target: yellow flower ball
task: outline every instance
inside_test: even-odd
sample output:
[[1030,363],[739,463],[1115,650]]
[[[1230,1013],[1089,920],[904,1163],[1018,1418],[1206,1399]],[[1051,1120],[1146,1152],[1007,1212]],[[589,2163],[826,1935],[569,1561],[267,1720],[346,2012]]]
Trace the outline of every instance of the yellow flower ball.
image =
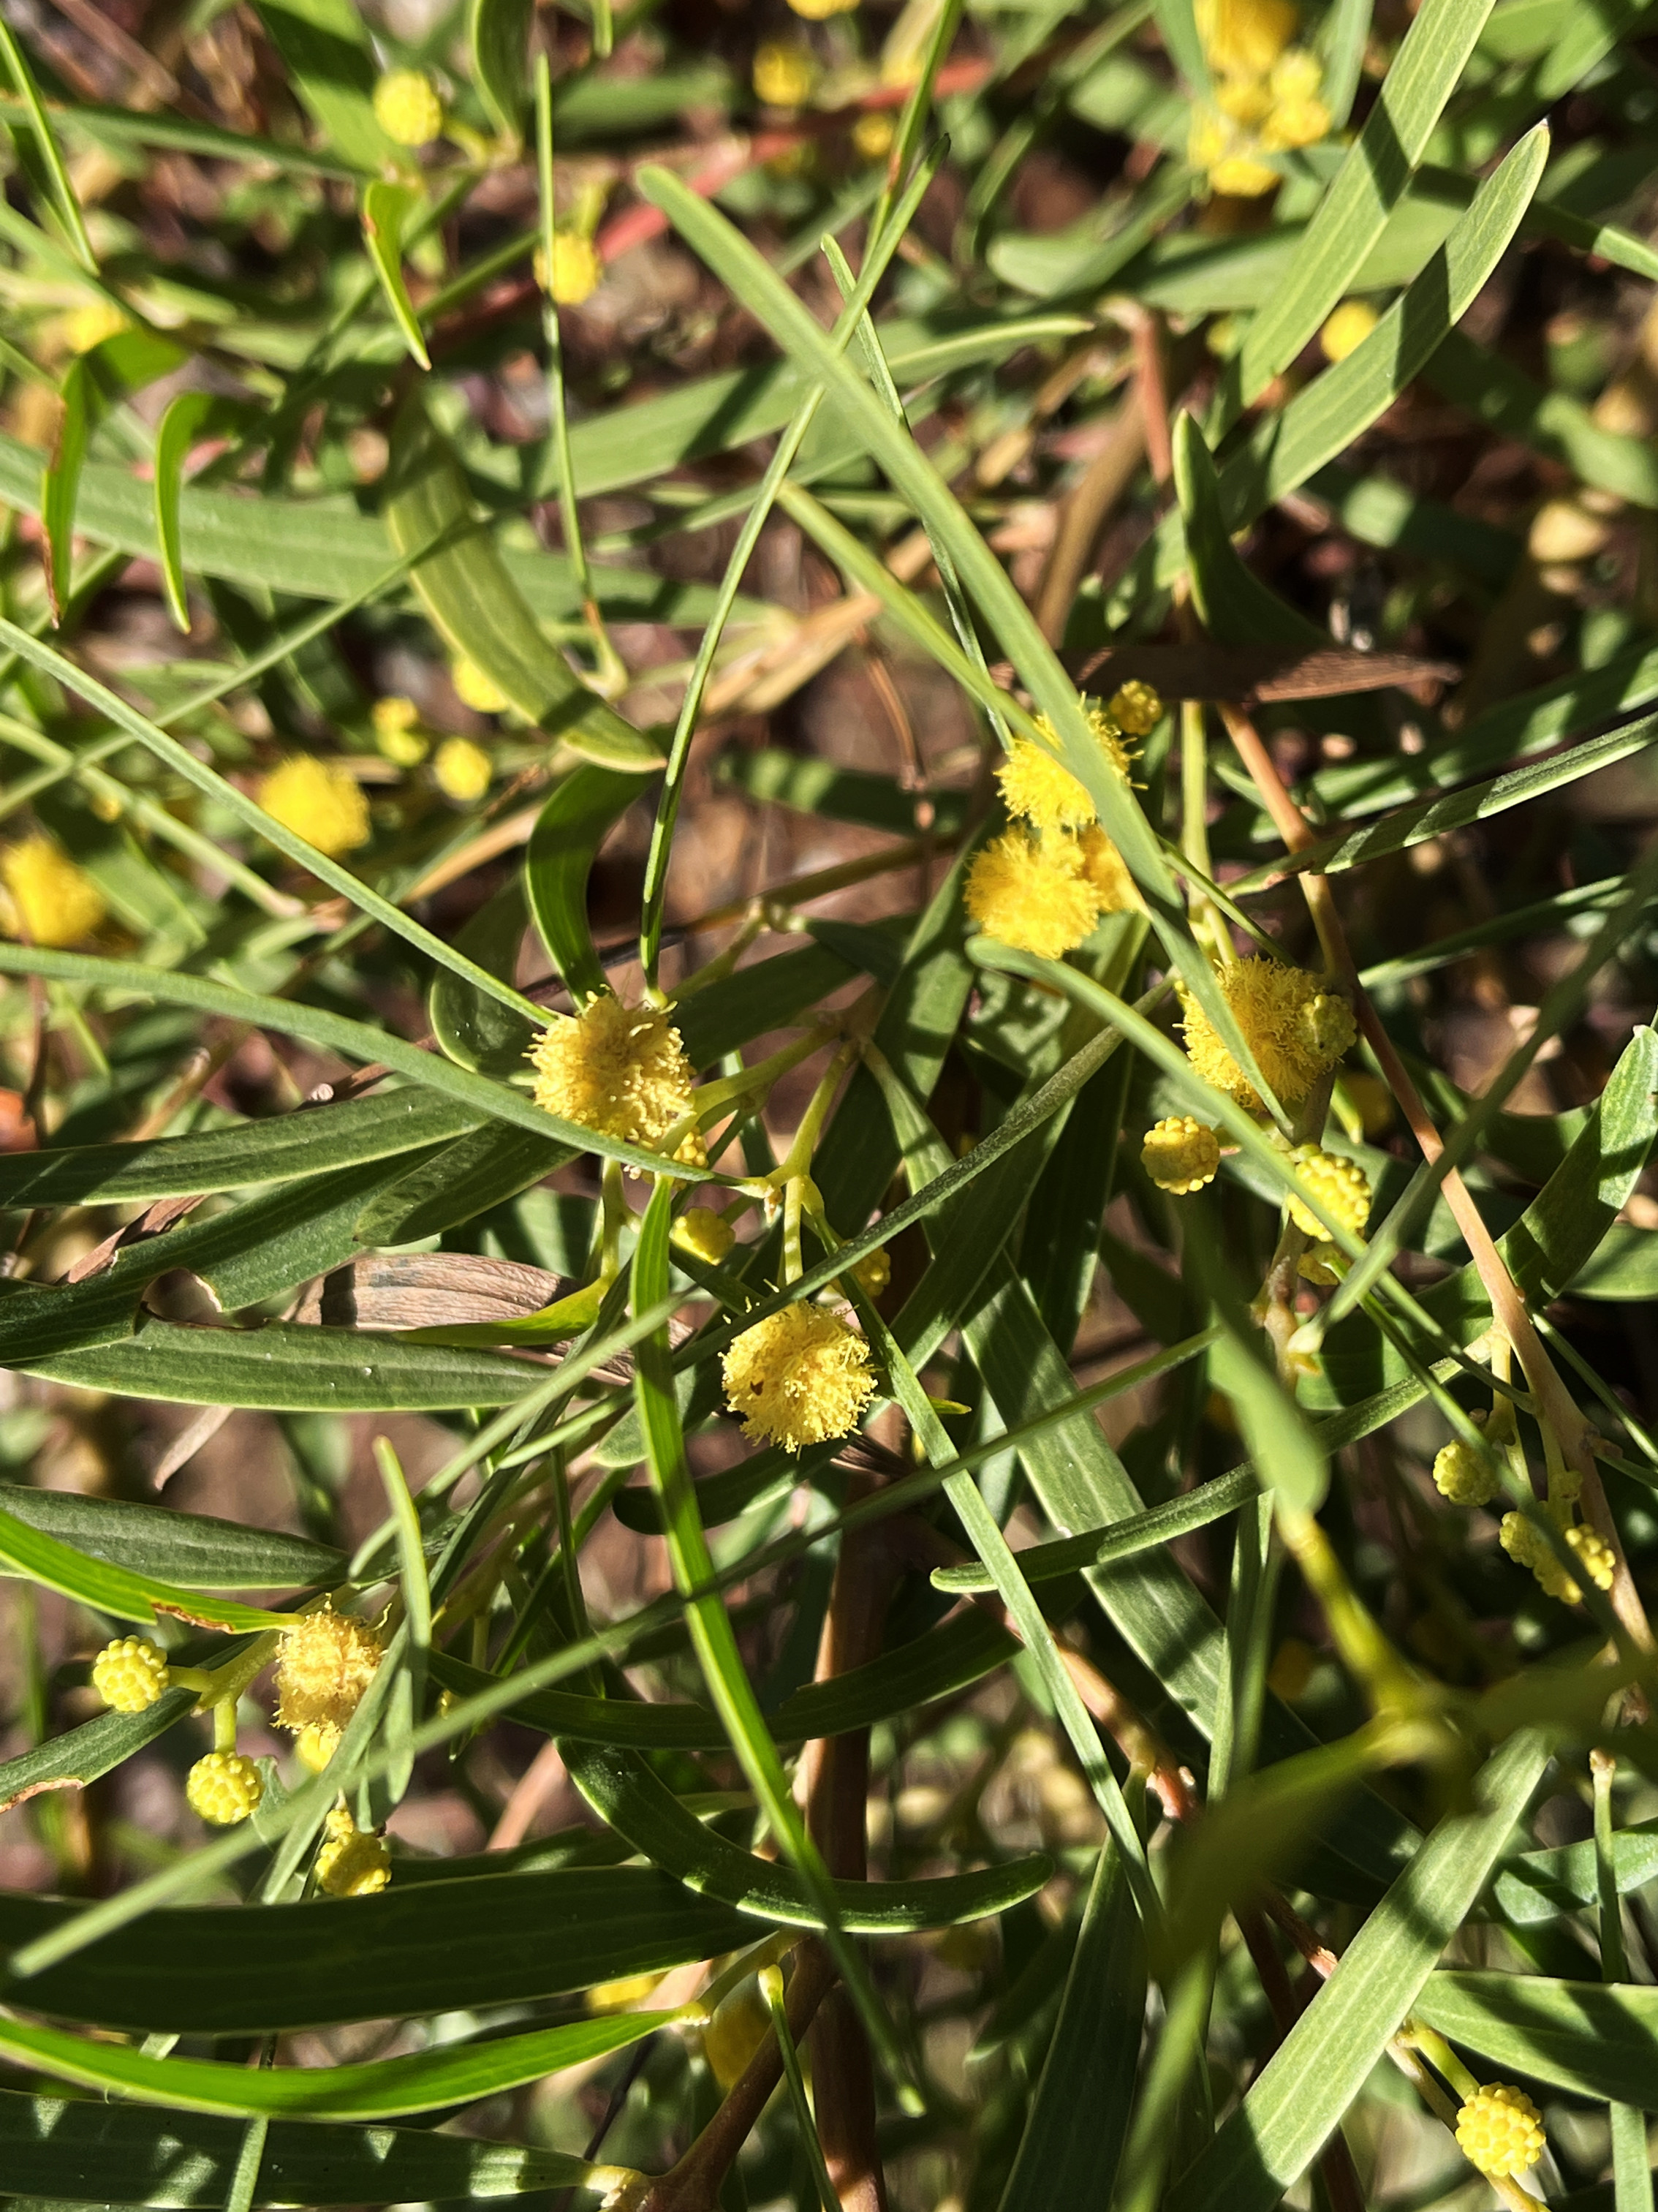
[[1525,2093],[1515,2085],[1494,2084],[1479,2087],[1459,2109],[1455,2133],[1458,2147],[1478,2170],[1491,2179],[1509,2178],[1523,2172],[1537,2163],[1547,2142],[1540,2112]]
[[730,1222],[711,1208],[694,1206],[687,1208],[674,1222],[671,1241],[676,1247],[710,1266],[717,1266],[727,1256],[735,1242],[735,1232]]
[[969,917],[996,941],[1056,959],[1082,944],[1093,930],[1101,909],[1099,894],[1084,870],[1082,851],[1073,838],[1035,839],[1017,829],[988,842],[974,859],[964,889],[964,904]]
[[1438,1492],[1451,1503],[1470,1507],[1482,1506],[1491,1502],[1503,1487],[1496,1471],[1469,1443],[1455,1438],[1440,1449],[1432,1464],[1432,1479]]
[[453,660],[451,665],[451,679],[455,693],[464,704],[480,714],[491,714],[505,712],[510,704],[506,696],[486,674],[470,659],[463,656]]
[[[1084,785],[1058,759],[1059,735],[1048,716],[1038,716],[1036,724],[1047,744],[1017,736],[996,773],[1008,812],[1029,819],[1042,833],[1079,828],[1095,819],[1096,808]],[[1123,729],[1110,711],[1084,702],[1089,727],[1110,767],[1127,781],[1133,756]]]
[[402,70],[382,74],[374,88],[373,103],[374,116],[386,135],[398,145],[412,149],[423,146],[439,136],[444,125],[444,106],[428,75],[419,70]]
[[1126,737],[1142,738],[1150,734],[1164,714],[1164,702],[1154,686],[1139,679],[1129,679],[1113,694],[1103,710],[1105,717]]
[[[1350,1006],[1311,974],[1266,957],[1236,961],[1216,971],[1217,984],[1268,1082],[1286,1106],[1298,1103],[1351,1045],[1356,1030]],[[1190,997],[1185,1000],[1184,1036],[1187,1055],[1198,1074],[1254,1111],[1262,1103],[1200,1006]]]
[[[1321,1202],[1339,1224],[1357,1237],[1368,1221],[1373,1197],[1365,1171],[1355,1162],[1309,1144],[1295,1147],[1290,1157],[1297,1182]],[[1291,1192],[1287,1200],[1291,1219],[1305,1235],[1322,1240],[1327,1234],[1323,1224],[1300,1197]]]
[[278,1724],[296,1733],[319,1725],[343,1732],[378,1670],[383,1654],[380,1638],[367,1623],[327,1607],[298,1617],[293,1627],[284,1631],[276,1668]]
[[1322,65],[1316,55],[1305,47],[1291,46],[1283,52],[1270,71],[1269,86],[1273,99],[1279,101],[1298,101],[1314,98],[1320,93],[1322,83]]
[[1263,197],[1274,190],[1283,181],[1278,171],[1247,155],[1231,155],[1221,160],[1209,169],[1209,184],[1213,192],[1225,198],[1247,199]]
[[429,748],[427,738],[421,732],[419,711],[413,700],[399,696],[382,697],[374,703],[370,717],[376,735],[377,747],[383,757],[400,767],[414,767],[424,759]]
[[752,1441],[777,1443],[792,1452],[852,1432],[875,1392],[865,1342],[837,1317],[821,1308],[797,1301],[739,1334],[721,1358],[726,1403],[743,1420],[744,1432]]
[[1260,143],[1264,152],[1281,151],[1313,145],[1327,137],[1331,127],[1331,115],[1323,102],[1316,98],[1277,100],[1262,125]]
[[1378,311],[1368,302],[1357,299],[1343,301],[1325,321],[1319,332],[1319,344],[1327,359],[1333,363],[1344,360],[1371,334],[1381,319]]
[[1220,80],[1215,87],[1215,102],[1221,113],[1235,122],[1247,126],[1260,124],[1272,109],[1272,94],[1268,82],[1260,78]]
[[387,1887],[391,1875],[391,1856],[385,1837],[375,1831],[358,1831],[349,1810],[338,1806],[329,1812],[325,1825],[325,1839],[318,1853],[315,1864],[317,1886],[329,1896],[354,1897],[374,1893]]
[[77,356],[89,352],[101,342],[132,326],[128,316],[112,302],[100,299],[70,311],[63,319],[59,328],[67,349]]
[[575,1017],[556,1017],[531,1047],[529,1055],[536,1072],[534,1102],[544,1110],[606,1136],[652,1147],[693,1109],[693,1073],[667,1011],[647,1006],[629,1009],[607,991],[598,995]]
[[434,761],[433,772],[437,785],[445,796],[459,804],[472,804],[486,794],[493,779],[493,764],[488,753],[468,738],[452,736],[440,745]]
[[290,757],[261,781],[258,789],[258,804],[269,816],[331,859],[343,856],[368,843],[372,833],[367,802],[358,784],[343,767],[307,754]]
[[135,1714],[150,1708],[168,1687],[169,1672],[166,1656],[155,1644],[143,1637],[129,1636],[108,1644],[94,1660],[91,1673],[92,1685],[106,1706],[118,1713]]
[[257,1808],[263,1796],[263,1782],[255,1761],[240,1753],[213,1751],[197,1761],[186,1777],[185,1793],[188,1806],[210,1825],[228,1826],[246,1820]]
[[1200,42],[1213,69],[1223,76],[1266,76],[1293,40],[1298,25],[1297,10],[1290,0],[1195,0],[1194,14]]
[[1187,1194],[1205,1188],[1216,1176],[1221,1156],[1218,1131],[1189,1115],[1163,1118],[1145,1134],[1140,1158],[1147,1173],[1159,1187],[1174,1194]]
[[888,111],[875,111],[862,115],[853,129],[853,144],[857,154],[865,161],[872,162],[886,159],[891,150],[896,134],[896,123]]
[[106,916],[106,905],[100,887],[49,836],[37,835],[0,850],[0,882],[5,896],[0,899],[0,922],[9,933],[44,947],[67,947],[81,943],[94,932]]
[[1545,1594],[1570,1606],[1581,1603],[1582,1593],[1574,1579],[1560,1565],[1548,1544],[1523,1514],[1515,1510],[1503,1516],[1498,1533],[1503,1548],[1516,1564],[1529,1569]]
[[550,285],[548,281],[547,261],[544,250],[537,246],[533,256],[533,268],[537,281],[558,306],[579,306],[595,292],[604,276],[604,264],[592,239],[576,229],[559,229],[555,231]]
[[817,67],[810,52],[801,46],[767,40],[756,50],[752,70],[752,84],[756,98],[767,106],[781,108],[798,107],[809,98],[817,79]]

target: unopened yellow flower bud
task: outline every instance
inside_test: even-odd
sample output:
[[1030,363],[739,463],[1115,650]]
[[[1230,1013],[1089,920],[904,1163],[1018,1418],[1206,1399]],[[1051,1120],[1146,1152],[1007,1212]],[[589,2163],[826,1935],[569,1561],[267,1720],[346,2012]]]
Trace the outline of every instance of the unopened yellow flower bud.
[[1105,713],[1126,737],[1142,738],[1150,734],[1162,718],[1165,708],[1161,696],[1152,685],[1139,679],[1130,679],[1118,688],[1107,703]]
[[875,1391],[865,1340],[823,1309],[797,1301],[739,1334],[721,1358],[727,1405],[743,1419],[744,1434],[756,1442],[775,1443],[794,1452],[853,1431]]
[[325,1825],[325,1839],[318,1853],[315,1864],[317,1884],[327,1894],[339,1898],[369,1895],[386,1887],[391,1877],[391,1856],[385,1837],[377,1832],[358,1830],[348,1808],[337,1806],[328,1814]]
[[1616,1576],[1616,1557],[1610,1545],[1588,1524],[1578,1522],[1565,1530],[1566,1541],[1578,1560],[1580,1567],[1595,1588],[1604,1592],[1611,1589]]
[[1260,130],[1260,146],[1266,152],[1282,151],[1315,144],[1327,135],[1332,125],[1329,111],[1320,99],[1308,99],[1278,100],[1271,109]]
[[456,694],[464,704],[480,714],[500,714],[507,709],[510,702],[489,677],[470,659],[459,656],[451,663],[451,680]]
[[296,755],[285,761],[259,782],[258,801],[267,815],[330,858],[341,856],[367,844],[372,833],[367,803],[359,785],[344,768],[311,755]]
[[544,248],[537,247],[532,259],[536,280],[558,306],[580,306],[596,291],[604,275],[604,264],[593,240],[583,232],[571,228],[555,231],[550,285],[548,280],[548,265]]
[[1100,913],[1100,896],[1084,872],[1081,851],[1075,839],[1054,837],[1038,840],[1017,829],[987,843],[974,859],[963,894],[967,914],[993,939],[1054,959],[1079,945],[1092,932]]
[[[1499,1534],[1503,1548],[1515,1563],[1529,1569],[1545,1594],[1570,1606],[1582,1602],[1582,1592],[1574,1578],[1564,1569],[1542,1535],[1521,1512],[1514,1510],[1503,1516]],[[1567,1531],[1568,1544],[1575,1531]]]
[[765,105],[782,108],[798,107],[810,96],[817,78],[817,67],[810,52],[801,46],[768,40],[756,50],[752,70],[752,84],[756,97]]
[[[1267,957],[1252,957],[1231,963],[1216,972],[1216,982],[1268,1082],[1286,1106],[1297,1103],[1347,1049],[1357,1032],[1350,1006],[1309,973]],[[1185,1002],[1184,1036],[1188,1056],[1199,1076],[1254,1111],[1262,1103],[1200,1006],[1189,998]]]
[[419,711],[414,701],[398,695],[377,699],[371,710],[371,721],[375,732],[378,748],[383,757],[400,767],[413,767],[424,759],[428,750],[428,738],[421,732]]
[[467,738],[452,736],[440,745],[434,761],[433,772],[435,781],[445,796],[459,804],[472,804],[487,793],[493,777],[493,764],[487,751]]
[[677,1217],[673,1225],[671,1241],[676,1247],[710,1266],[717,1266],[725,1259],[735,1243],[735,1232],[730,1222],[711,1208],[691,1206]]
[[445,108],[430,78],[420,70],[392,70],[379,78],[373,94],[373,110],[381,128],[395,144],[412,149],[422,147],[438,137],[443,127]]
[[[1289,1157],[1298,1184],[1320,1201],[1339,1225],[1357,1237],[1370,1218],[1372,1196],[1367,1176],[1357,1163],[1312,1145],[1297,1146]],[[1286,1200],[1291,1221],[1306,1235],[1322,1240],[1328,1233],[1309,1206],[1292,1191]]]
[[118,1713],[134,1714],[145,1711],[160,1698],[168,1686],[169,1671],[166,1656],[155,1644],[143,1637],[129,1636],[108,1644],[94,1660],[91,1673],[92,1685],[106,1705]]
[[1497,1472],[1473,1445],[1461,1439],[1454,1439],[1440,1449],[1432,1464],[1432,1479],[1438,1492],[1451,1503],[1469,1507],[1482,1506],[1491,1502],[1503,1487]]
[[693,1109],[693,1073],[667,1011],[648,1006],[628,1008],[609,992],[598,994],[577,1016],[555,1018],[534,1044],[528,1055],[536,1071],[534,1100],[543,1109],[607,1136],[646,1146],[654,1146]]
[[738,2081],[770,2029],[770,2014],[754,1977],[739,1984],[716,2008],[703,2033],[703,2053],[721,2091],[729,2091]]
[[323,1771],[337,1750],[342,1735],[341,1728],[329,1723],[314,1721],[301,1728],[295,1738],[295,1750],[301,1764],[313,1774]]
[[1368,302],[1357,299],[1343,301],[1325,321],[1319,333],[1319,343],[1327,359],[1333,363],[1346,358],[1371,334],[1380,320],[1377,310]]
[[1221,1154],[1217,1131],[1190,1115],[1164,1117],[1145,1133],[1140,1158],[1148,1175],[1161,1188],[1175,1194],[1187,1194],[1205,1188],[1217,1175]]
[[300,1616],[283,1634],[276,1670],[278,1724],[296,1733],[319,1724],[343,1732],[380,1667],[383,1654],[380,1638],[367,1623],[326,1607]]
[[1291,46],[1286,49],[1271,68],[1269,81],[1271,94],[1277,101],[1297,101],[1312,99],[1320,92],[1322,82],[1322,66],[1317,56],[1305,47]]
[[106,916],[106,901],[97,884],[49,836],[37,835],[0,850],[0,882],[5,894],[0,900],[0,922],[8,933],[44,947],[64,947],[80,943],[94,933]]
[[1462,2104],[1458,2112],[1455,2133],[1458,2147],[1474,2166],[1490,2179],[1503,2179],[1521,2174],[1538,2162],[1547,2142],[1540,2112],[1521,2088],[1505,2083],[1481,2087]]
[[896,137],[896,126],[890,112],[881,110],[863,114],[853,129],[853,148],[862,159],[872,162],[885,159],[890,154]]
[[256,1763],[241,1753],[215,1751],[197,1760],[186,1777],[185,1795],[189,1807],[210,1825],[228,1826],[246,1820],[256,1809],[263,1796],[263,1783]]

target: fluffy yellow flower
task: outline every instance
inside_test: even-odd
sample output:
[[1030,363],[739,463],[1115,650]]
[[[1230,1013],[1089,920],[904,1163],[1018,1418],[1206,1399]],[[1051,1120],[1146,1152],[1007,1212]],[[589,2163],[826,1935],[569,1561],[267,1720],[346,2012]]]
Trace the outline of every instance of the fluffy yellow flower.
[[975,858],[963,890],[964,905],[970,918],[998,941],[1048,957],[1060,957],[1084,942],[1094,927],[1101,911],[1099,894],[1084,871],[1081,850],[1075,840],[1062,837],[1038,841],[1016,829],[987,843]]
[[82,942],[96,930],[106,911],[105,898],[96,884],[49,836],[37,835],[0,850],[0,881],[5,894],[0,900],[0,922],[9,933],[46,947],[65,947]]
[[[996,774],[1009,813],[1025,817],[1044,834],[1065,829],[1078,829],[1095,819],[1095,805],[1084,786],[1057,758],[1058,736],[1049,718],[1040,715],[1036,723],[1048,744],[1016,737]],[[1121,727],[1110,712],[1096,706],[1086,709],[1089,726],[1110,766],[1127,780],[1132,756]]]
[[1120,850],[1106,832],[1096,824],[1084,830],[1078,842],[1084,877],[1096,895],[1102,914],[1144,911],[1144,902]]
[[319,1887],[331,1897],[354,1897],[374,1893],[389,1885],[392,1858],[384,1836],[374,1831],[358,1831],[349,1810],[337,1806],[326,1815],[324,1841],[318,1853],[315,1871]]
[[718,1266],[730,1252],[735,1242],[735,1232],[728,1220],[711,1208],[695,1206],[687,1208],[673,1223],[671,1243],[709,1266]]
[[106,1705],[117,1713],[133,1714],[145,1711],[160,1698],[168,1686],[169,1671],[166,1656],[158,1646],[146,1638],[130,1636],[108,1644],[92,1663],[91,1677],[93,1686]]
[[471,660],[463,656],[453,660],[451,665],[451,680],[457,696],[466,706],[481,714],[499,714],[506,711],[510,702],[491,679]]
[[258,791],[258,805],[275,820],[331,858],[342,856],[367,844],[372,834],[367,802],[360,787],[346,769],[308,754],[289,757],[261,781]]
[[383,1650],[379,1637],[367,1623],[327,1607],[299,1617],[291,1629],[284,1632],[276,1670],[278,1724],[296,1733],[318,1727],[343,1732],[380,1667]]
[[721,1358],[727,1405],[742,1418],[745,1435],[756,1442],[774,1443],[793,1452],[853,1431],[875,1390],[866,1343],[836,1316],[820,1308],[797,1301],[738,1334]]
[[73,310],[64,316],[59,327],[67,349],[76,356],[88,353],[101,342],[131,327],[130,319],[113,303],[100,299]]
[[559,306],[580,306],[598,288],[604,276],[604,264],[592,240],[581,231],[567,228],[555,231],[550,285],[549,282],[545,252],[538,246],[532,258],[537,280]]
[[377,699],[371,710],[371,721],[375,732],[378,748],[383,757],[400,767],[414,767],[424,759],[428,750],[428,742],[419,728],[420,713],[414,701],[404,696],[392,696]]
[[1194,13],[1199,36],[1212,68],[1221,76],[1246,77],[1266,76],[1292,41],[1298,24],[1297,12],[1291,0],[1195,0]]
[[411,149],[422,147],[440,135],[444,123],[444,106],[429,76],[419,69],[392,71],[381,76],[374,88],[373,112],[385,133],[397,144]]
[[[1302,1145],[1291,1152],[1291,1161],[1298,1183],[1321,1202],[1333,1218],[1356,1237],[1361,1233],[1368,1220],[1372,1203],[1372,1192],[1363,1170],[1354,1161],[1311,1145]],[[1327,1234],[1323,1224],[1303,1200],[1291,1192],[1287,1201],[1291,1221],[1308,1236],[1322,1240]]]
[[1538,2162],[1547,2142],[1538,2109],[1521,2088],[1505,2083],[1480,2087],[1459,2109],[1455,2133],[1458,2147],[1478,2170],[1489,2178],[1508,2178],[1524,2172]]
[[444,795],[457,803],[471,804],[483,797],[488,791],[493,777],[493,766],[489,754],[470,739],[453,736],[440,744],[432,766],[434,779]]
[[1343,360],[1367,338],[1377,325],[1380,319],[1377,310],[1366,301],[1354,299],[1343,301],[1325,321],[1319,332],[1319,343],[1327,359],[1333,363]]
[[[1269,1084],[1286,1106],[1297,1103],[1349,1048],[1356,1031],[1351,1010],[1340,997],[1326,990],[1317,977],[1272,958],[1253,957],[1234,962],[1216,972],[1217,983]],[[1199,1005],[1188,998],[1185,1003],[1184,1035],[1187,1055],[1199,1075],[1254,1111],[1262,1103]]]
[[1440,1449],[1432,1464],[1432,1479],[1438,1492],[1450,1502],[1468,1507],[1484,1506],[1497,1495],[1502,1486],[1495,1471],[1471,1444],[1455,1438]]
[[543,1109],[605,1135],[644,1146],[655,1146],[693,1107],[693,1073],[667,1011],[645,1006],[629,1009],[608,992],[597,995],[578,1016],[556,1018],[531,1048],[529,1056],[536,1070],[534,1100]]
[[263,1783],[255,1761],[240,1753],[215,1751],[197,1760],[186,1777],[185,1795],[189,1807],[210,1825],[228,1826],[246,1820],[258,1806],[263,1796]]
[[1267,84],[1273,100],[1280,102],[1298,102],[1312,99],[1321,91],[1323,67],[1315,54],[1303,47],[1289,47],[1272,66]]
[[1218,1132],[1189,1115],[1165,1117],[1145,1133],[1140,1158],[1148,1175],[1161,1188],[1175,1194],[1187,1194],[1205,1188],[1216,1176],[1221,1156]]
[[798,107],[810,96],[817,74],[812,57],[803,46],[768,40],[757,49],[753,64],[752,83],[756,96],[767,106],[781,108]]

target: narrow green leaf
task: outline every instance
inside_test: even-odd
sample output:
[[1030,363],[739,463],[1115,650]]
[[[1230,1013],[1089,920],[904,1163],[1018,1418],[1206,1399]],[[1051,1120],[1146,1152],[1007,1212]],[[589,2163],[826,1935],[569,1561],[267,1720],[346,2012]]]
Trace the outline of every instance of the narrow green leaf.
[[419,186],[378,179],[364,185],[361,205],[361,228],[369,259],[409,353],[422,368],[429,370],[431,365],[418,317],[408,295],[402,271],[403,240],[411,218],[425,205],[425,194]]
[[1658,1988],[1627,1984],[1611,1984],[1497,1972],[1449,1971],[1433,1974],[1413,2006],[1426,2024],[1492,2062],[1503,2074],[1522,2074],[1583,2097],[1658,2111],[1658,2075],[1652,2060],[1658,2033]]
[[374,113],[373,94],[377,72],[364,21],[350,0],[257,0],[258,17],[293,80],[295,89],[327,143],[355,169],[373,175],[407,160],[406,153],[388,137]]
[[202,392],[179,392],[168,404],[157,428],[154,462],[154,495],[156,531],[167,604],[177,628],[187,634],[191,626],[180,545],[179,501],[185,462],[220,404],[214,395]]
[[[525,1014],[480,994],[446,969],[434,976],[427,1000],[433,1032],[444,1052],[459,1065],[504,1079],[521,1072],[537,1027]],[[471,960],[509,986],[514,985],[520,948],[528,921],[523,880],[515,873],[472,915],[456,937],[456,946]]]
[[522,119],[527,96],[526,58],[528,36],[534,13],[533,0],[469,0],[468,27],[472,82],[503,137],[516,143],[522,139]]
[[87,1786],[124,1763],[197,1709],[195,1692],[173,1688],[139,1715],[106,1712],[0,1765],[0,1812],[46,1790]]
[[24,52],[9,25],[0,18],[0,59],[26,113],[37,157],[46,176],[54,210],[80,263],[89,274],[97,275],[99,266],[85,225],[78,201],[41,95]]
[[592,943],[587,909],[587,882],[599,845],[626,810],[646,789],[639,775],[592,763],[579,768],[556,787],[537,817],[526,852],[524,882],[531,912],[558,974],[580,1002],[605,989],[605,973]]
[[347,1562],[339,1551],[305,1538],[172,1509],[77,1493],[28,1489],[0,1483],[0,1504],[11,1517],[94,1559],[190,1589],[286,1589],[317,1587],[342,1579]]
[[115,1617],[152,1626],[159,1611],[198,1624],[233,1631],[259,1631],[284,1625],[288,1616],[261,1611],[173,1585],[118,1563],[93,1559],[0,1507],[0,1559],[9,1571]]

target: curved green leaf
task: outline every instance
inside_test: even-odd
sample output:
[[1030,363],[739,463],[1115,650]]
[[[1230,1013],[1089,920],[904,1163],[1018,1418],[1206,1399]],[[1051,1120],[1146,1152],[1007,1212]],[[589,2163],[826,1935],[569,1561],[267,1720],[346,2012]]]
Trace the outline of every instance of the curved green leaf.
[[298,94],[328,144],[355,167],[372,174],[407,161],[406,151],[392,142],[374,114],[373,94],[378,73],[363,19],[349,0],[256,0],[259,19],[290,76]]
[[308,1539],[171,1509],[76,1493],[27,1489],[0,1483],[0,1504],[11,1517],[74,1548],[87,1557],[191,1589],[285,1589],[316,1587],[343,1578],[347,1562],[343,1553]]
[[472,82],[502,136],[513,142],[521,140],[523,115],[527,95],[526,59],[527,40],[534,10],[533,0],[471,0],[467,15]]
[[174,1585],[120,1564],[88,1556],[0,1507],[0,1559],[7,1571],[116,1617],[152,1625],[160,1611],[202,1625],[231,1630],[259,1630],[287,1625],[288,1616],[251,1608]]
[[196,1692],[186,1689],[172,1689],[141,1714],[105,1713],[0,1765],[0,1812],[37,1794],[57,1789],[86,1786],[117,1767],[196,1710]]
[[1658,2111],[1658,1988],[1625,1984],[1608,1984],[1487,1972],[1448,1971],[1433,1974],[1413,2008],[1425,2023],[1492,2062],[1503,2073],[1528,2075],[1576,2094]]
[[[477,992],[448,969],[435,975],[427,1001],[434,1036],[448,1056],[464,1066],[503,1077],[520,1072],[537,1030],[525,1015]],[[468,921],[457,936],[456,945],[481,967],[509,984],[515,982],[518,957],[528,920],[521,878],[515,873]]]
[[425,195],[419,186],[378,179],[364,186],[361,206],[361,228],[369,259],[409,353],[423,370],[432,367],[418,319],[408,294],[402,273],[403,240],[410,220],[425,204]]
[[583,1001],[605,988],[605,974],[593,945],[587,915],[587,882],[600,842],[643,788],[638,776],[592,764],[578,769],[555,788],[538,816],[525,855],[525,884],[530,908],[548,951],[566,986]]
[[222,403],[212,394],[200,391],[178,393],[168,404],[157,428],[154,462],[154,496],[155,525],[167,600],[177,628],[188,634],[191,626],[180,545],[179,501],[185,459]]

